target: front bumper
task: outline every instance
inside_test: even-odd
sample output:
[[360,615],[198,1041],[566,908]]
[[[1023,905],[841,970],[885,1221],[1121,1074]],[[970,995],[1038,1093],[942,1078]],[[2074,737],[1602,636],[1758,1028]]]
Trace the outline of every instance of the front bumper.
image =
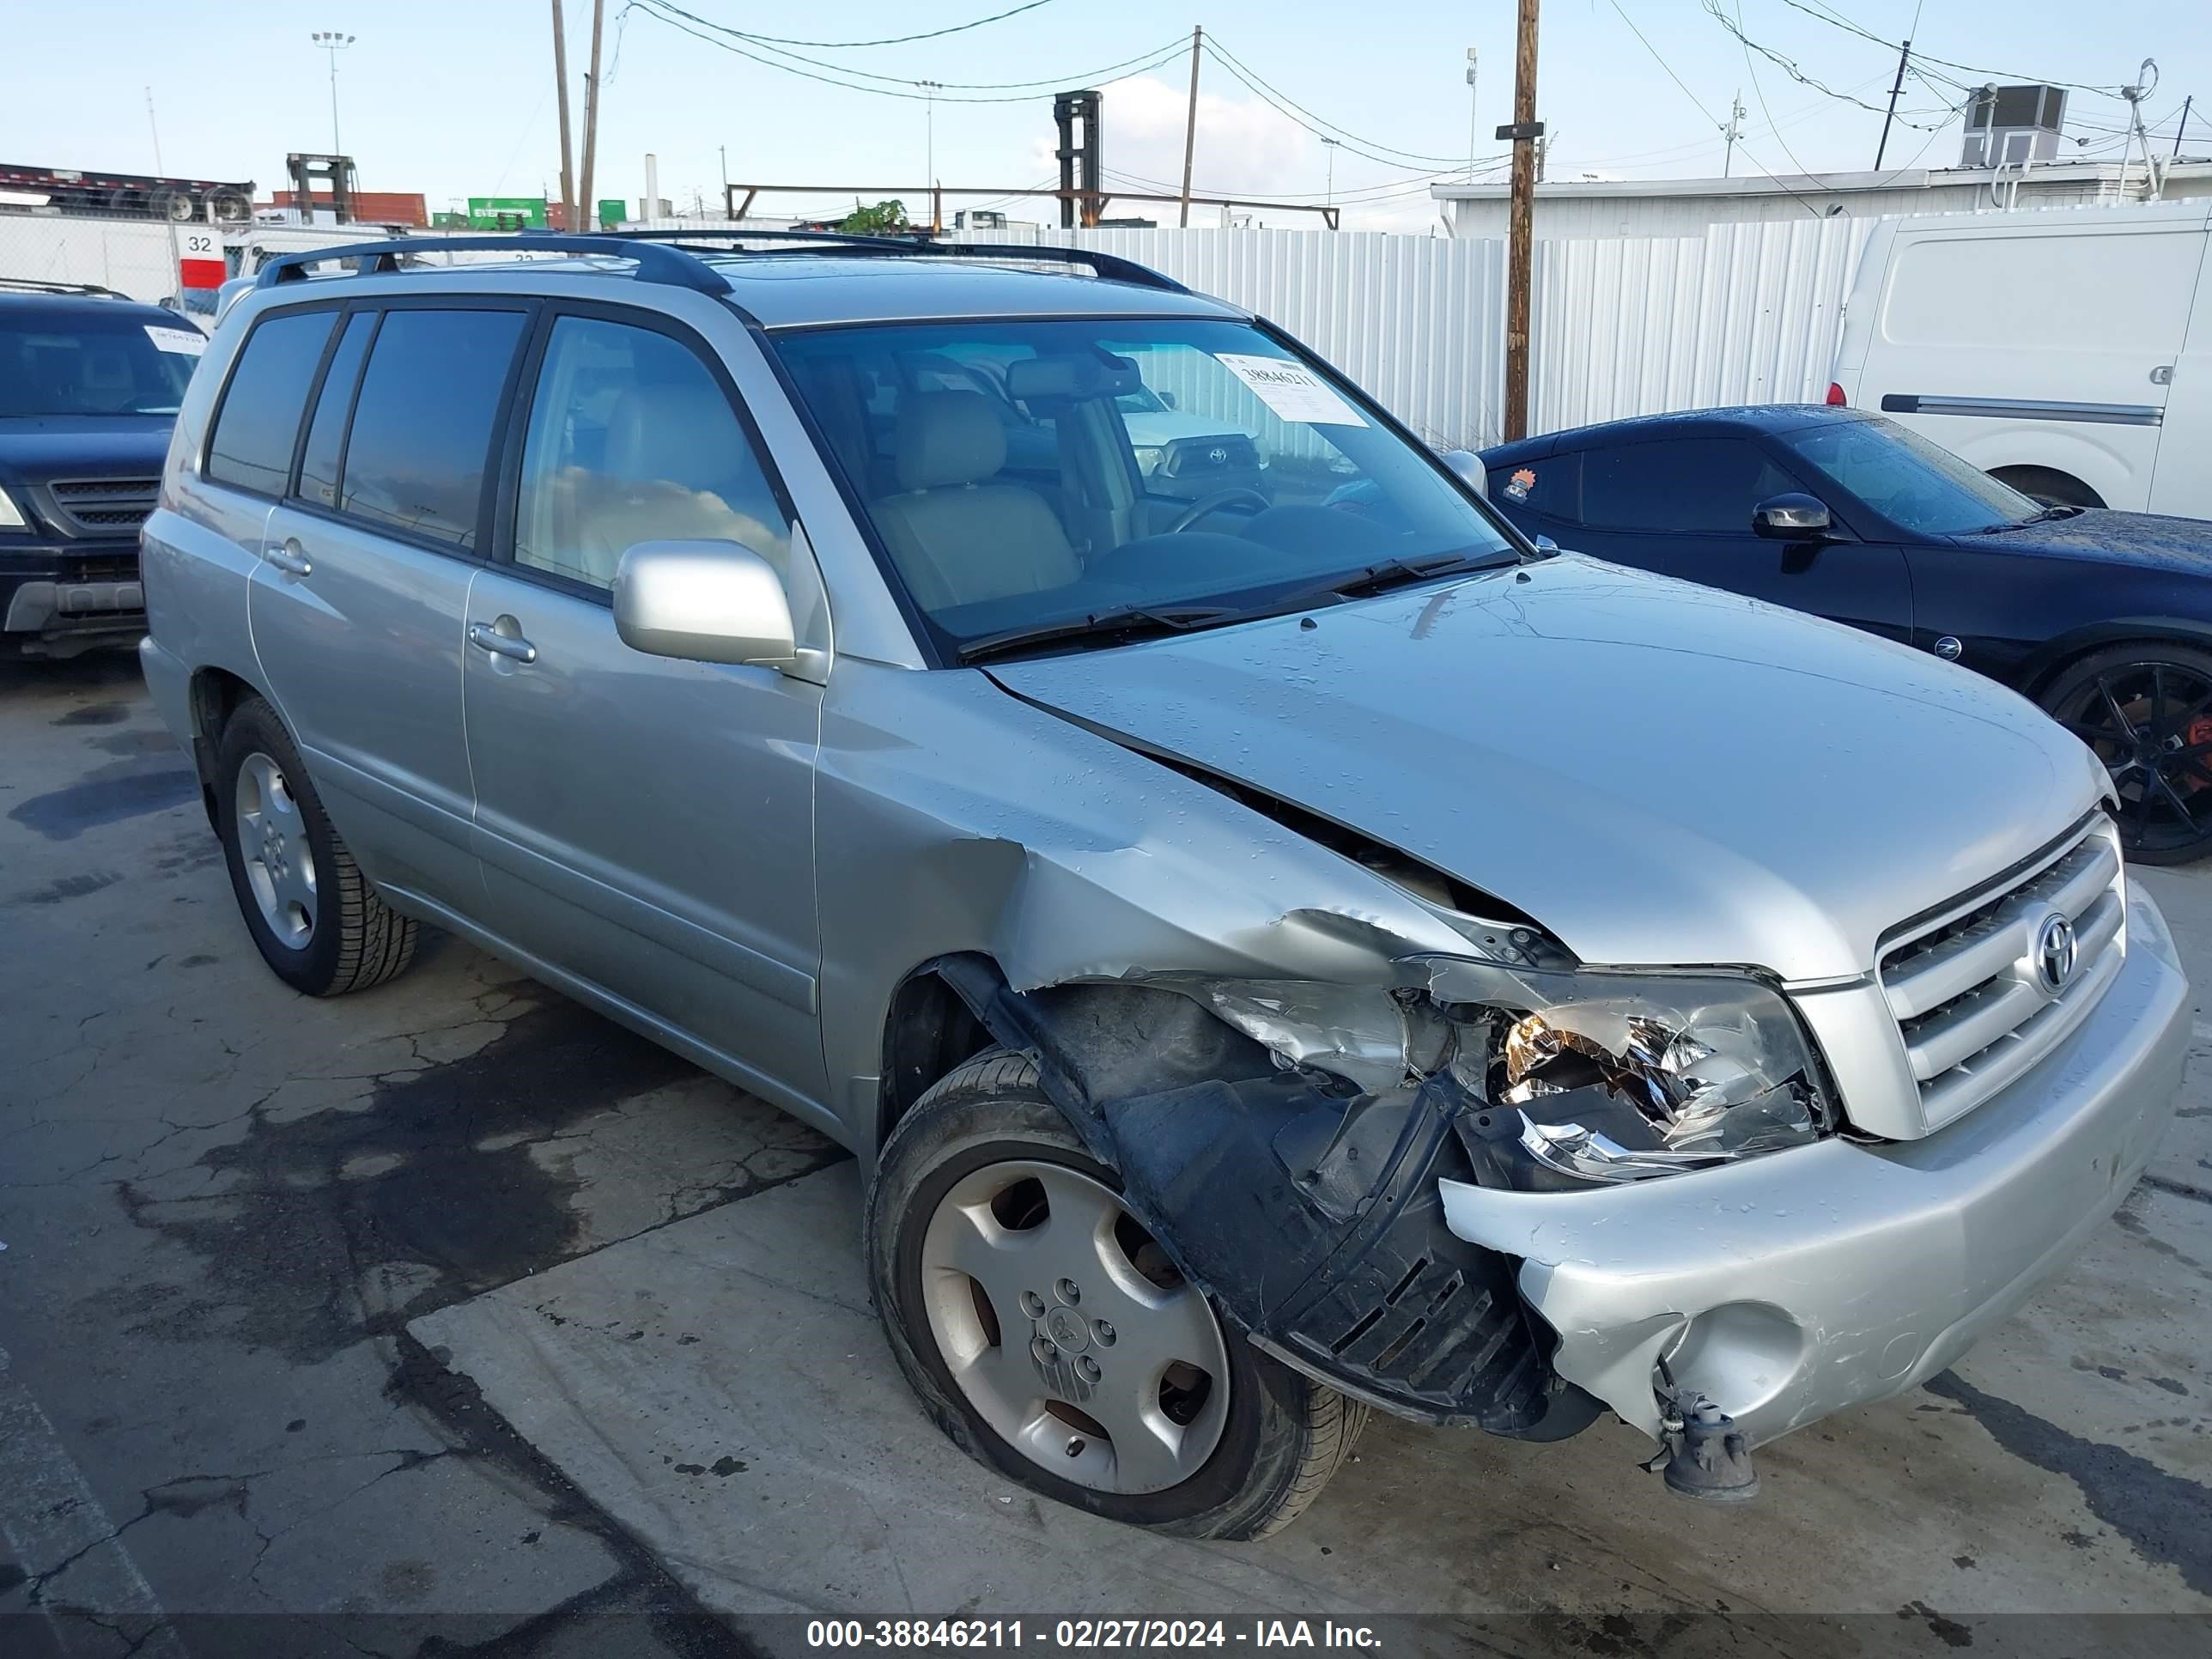
[[0,638],[9,647],[39,654],[65,655],[92,646],[135,637],[145,630],[145,604],[138,563],[139,549],[135,538],[130,540],[10,543],[0,548]]
[[2035,1069],[1956,1122],[1919,1141],[1870,1145],[1838,1139],[1693,1174],[1573,1193],[1522,1193],[1440,1181],[1447,1224],[1462,1238],[1519,1259],[1518,1285],[1525,1300],[1559,1334],[1554,1368],[1656,1439],[1661,1432],[1654,1367],[1663,1356],[1678,1382],[1711,1396],[1757,1445],[1844,1407],[1896,1395],[1942,1370],[2063,1264],[2123,1200],[2150,1159],[2173,1109],[2189,1031],[2187,989],[2168,930],[2152,900],[2130,884],[2128,958],[2097,1009]]

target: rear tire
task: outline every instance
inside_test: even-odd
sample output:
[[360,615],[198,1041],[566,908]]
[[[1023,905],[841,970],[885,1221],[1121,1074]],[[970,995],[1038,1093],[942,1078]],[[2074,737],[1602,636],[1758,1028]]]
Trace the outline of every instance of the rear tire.
[[[973,1458],[1034,1492],[1107,1518],[1174,1535],[1251,1540],[1285,1527],[1312,1502],[1346,1457],[1368,1416],[1367,1408],[1255,1350],[1194,1287],[1183,1283],[1135,1220],[1119,1209],[1119,1177],[1091,1158],[1059,1111],[1043,1097],[1029,1060],[995,1050],[961,1066],[931,1089],[900,1121],[885,1145],[868,1194],[864,1231],[872,1292],[898,1364],[938,1427]],[[994,1283],[947,1266],[944,1214],[964,1218],[984,1211],[991,1235],[1014,1248],[978,1266]],[[1202,1350],[1224,1374],[1189,1382],[1194,1364],[1116,1364],[1150,1350],[1182,1354],[1178,1341]],[[1170,1438],[1178,1425],[1188,1468],[1140,1433],[1147,1420]],[[1050,1255],[1055,1241],[1079,1240],[1096,1255]],[[1116,1284],[1131,1284],[1160,1311],[1143,1310]],[[1031,1187],[1037,1193],[1027,1218],[1012,1209]],[[1073,1225],[1048,1237],[1043,1211]],[[963,1344],[946,1331],[948,1317],[968,1328]]]
[[2107,505],[2098,493],[2078,478],[2057,470],[2037,466],[2017,466],[1992,469],[1990,476],[2045,506],[2069,506],[2102,509]]
[[2069,664],[2044,690],[2041,706],[2088,745],[2107,768],[2121,799],[2118,818],[2126,857],[2136,864],[2179,865],[2212,855],[2212,652],[2162,641],[2147,641],[2097,650]]
[[214,782],[217,830],[242,917],[264,960],[279,978],[302,994],[323,998],[367,988],[397,976],[411,963],[417,940],[417,923],[386,906],[362,874],[322,807],[295,744],[270,705],[256,696],[240,702],[224,726],[217,746]]

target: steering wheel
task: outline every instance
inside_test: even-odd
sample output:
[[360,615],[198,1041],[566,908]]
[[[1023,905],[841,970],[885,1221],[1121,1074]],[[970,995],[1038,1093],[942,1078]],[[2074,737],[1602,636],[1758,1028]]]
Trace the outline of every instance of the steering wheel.
[[1180,533],[1206,516],[1239,499],[1248,499],[1265,512],[1274,504],[1255,488],[1239,486],[1224,489],[1198,499],[1176,517],[1161,534]]

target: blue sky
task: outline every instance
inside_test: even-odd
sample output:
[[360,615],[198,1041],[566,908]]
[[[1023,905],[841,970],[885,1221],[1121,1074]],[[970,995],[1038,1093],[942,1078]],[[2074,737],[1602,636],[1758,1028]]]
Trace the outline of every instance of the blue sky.
[[[935,105],[823,86],[704,44],[623,0],[607,0],[605,92],[596,194],[639,196],[646,151],[657,152],[664,196],[714,199],[726,151],[731,179],[911,186],[923,182],[933,124],[935,174],[947,185],[1030,185],[1053,173],[1049,91],[1104,66],[1185,43],[1194,20],[1259,78],[1346,137],[1334,152],[1334,188],[1354,226],[1419,229],[1436,222],[1421,175],[1468,155],[1467,47],[1479,50],[1480,157],[1498,152],[1487,133],[1510,114],[1512,0],[1361,5],[1351,0],[1212,0],[1201,8],[1154,0],[1054,0],[1022,15],[937,40],[863,51],[795,50],[881,77],[946,83]],[[149,87],[167,171],[278,184],[287,150],[325,149],[331,137],[326,61],[307,34],[335,27],[359,37],[338,63],[342,130],[368,187],[422,191],[434,209],[468,194],[558,192],[548,0],[214,0],[182,10],[171,0],[15,1],[6,27],[14,74],[0,116],[0,155],[16,162],[153,171]],[[1553,175],[1696,176],[1720,171],[1720,123],[1740,91],[1746,110],[1737,173],[1858,170],[1872,166],[1881,116],[1803,85],[1770,58],[1753,56],[1695,0],[1547,0],[1541,29],[1540,112],[1553,131]],[[2169,144],[2184,95],[2198,95],[2189,149],[2212,155],[2212,6],[2196,0],[2101,0],[2094,9],[2067,0],[1834,0],[1826,9],[1893,42],[1917,21],[1916,51],[2006,74],[2117,88],[2154,55],[2161,79],[2145,106]],[[1209,58],[1203,64],[1195,184],[1200,193],[1322,197],[1329,185],[1330,148]],[[968,20],[1019,0],[868,0],[802,7],[679,0],[686,12],[757,33],[831,41],[902,34]],[[1127,179],[1180,177],[1188,51],[1147,72],[1106,82],[1107,167]],[[1880,106],[1897,55],[1778,0],[1740,0],[1742,31],[1835,91]],[[2069,127],[2112,158],[2126,108],[2117,97],[2073,94]],[[1885,166],[1957,160],[1958,123],[1940,131],[1899,127]],[[590,0],[566,0],[579,144]],[[1917,121],[1942,122],[1956,89],[1909,81],[1899,106]],[[956,82],[1048,82],[1012,102],[957,102]]]

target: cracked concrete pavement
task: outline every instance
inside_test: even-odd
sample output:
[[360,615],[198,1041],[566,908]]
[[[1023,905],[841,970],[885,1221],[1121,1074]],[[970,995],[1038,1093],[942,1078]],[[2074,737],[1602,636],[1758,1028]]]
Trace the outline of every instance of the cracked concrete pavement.
[[[1686,1508],[1631,1468],[1635,1437],[1607,1424],[1560,1448],[1534,1448],[1377,1422],[1352,1465],[1299,1524],[1261,1546],[1198,1546],[1123,1533],[1005,1487],[939,1438],[904,1391],[865,1305],[850,1163],[815,1133],[472,951],[432,937],[413,972],[375,993],[323,1003],[295,997],[265,971],[246,934],[183,761],[155,720],[127,656],[0,671],[0,1629],[24,1651],[79,1654],[459,1650],[536,1655],[751,1651],[767,1613],[1147,1612],[1194,1601],[1261,1612],[1563,1613],[1559,1647],[1628,1652],[1609,1620],[1714,1608],[1881,1615],[1875,1630],[1946,1651],[1978,1616],[2008,1610],[2212,1613],[2211,1092],[2202,1058],[2153,1174],[2073,1270],[1924,1392],[1832,1421],[1761,1454],[1767,1496],[1741,1514]],[[2212,873],[2151,872],[2199,985],[2212,985]]]

